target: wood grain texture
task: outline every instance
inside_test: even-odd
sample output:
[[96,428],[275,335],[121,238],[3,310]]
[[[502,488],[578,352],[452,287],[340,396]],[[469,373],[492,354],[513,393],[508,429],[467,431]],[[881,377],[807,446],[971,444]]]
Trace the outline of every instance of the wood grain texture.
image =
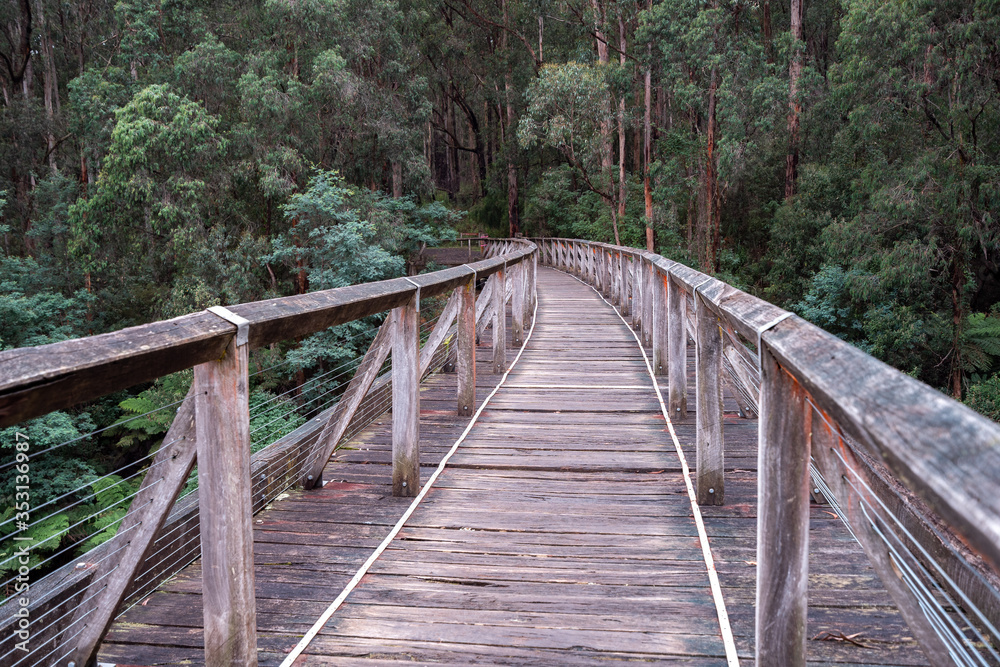
[[493,348],[493,357],[494,361],[493,372],[498,375],[506,370],[506,295],[508,278],[505,269],[493,274],[494,286],[492,294],[492,304]]
[[458,289],[461,296],[457,325],[457,361],[456,365],[457,379],[457,414],[461,416],[468,416],[472,414],[475,408],[476,367],[475,362],[476,345],[475,296],[475,282],[471,280]]
[[419,384],[419,317],[417,301],[415,295],[410,301],[392,312],[394,327],[392,355],[392,483],[394,496],[415,497],[419,492],[420,487],[419,452],[419,415],[420,407]]
[[524,315],[525,289],[526,282],[524,264],[520,264],[511,269],[512,296],[511,301],[512,341],[515,346],[519,346],[523,342],[525,333],[525,319]]
[[453,291],[426,341],[419,352],[420,361],[419,376],[424,377],[429,370],[439,347],[449,335],[452,324],[455,320],[459,309],[461,296],[460,292],[461,286]]
[[705,298],[695,293],[697,338],[695,352],[695,367],[697,435],[696,439],[697,457],[697,469],[696,488],[699,505],[724,505],[724,459],[722,377],[722,343],[717,316],[705,305]]
[[666,294],[667,310],[666,321],[667,327],[668,367],[668,411],[672,418],[683,418],[687,412],[687,379],[686,366],[688,337],[686,323],[687,317],[683,294],[672,278],[672,273],[662,274],[662,280]]
[[195,411],[199,487],[201,491],[199,516],[204,574],[203,600],[205,663],[210,667],[257,666],[256,620],[250,473],[250,452],[248,386],[248,345],[236,347],[234,338],[222,359],[196,366],[194,373]]
[[802,387],[780,367],[776,359],[766,349],[762,355],[758,475],[757,571],[755,664],[764,667],[804,667],[806,661],[808,580],[810,425],[807,420],[811,410]]

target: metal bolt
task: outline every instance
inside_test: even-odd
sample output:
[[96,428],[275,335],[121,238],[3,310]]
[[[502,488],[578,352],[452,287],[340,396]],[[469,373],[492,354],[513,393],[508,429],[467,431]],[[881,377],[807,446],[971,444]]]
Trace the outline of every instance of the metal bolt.
[[813,493],[815,494],[819,494],[819,490],[818,488],[814,488]]
[[314,479],[313,475],[308,475],[307,478],[308,481],[312,481]]
[[469,409],[467,405],[463,407],[465,408],[463,409],[467,410]]
[[71,661],[67,663],[67,667],[76,667],[76,663],[73,661]]
[[710,488],[709,491],[710,494],[714,494],[715,491],[714,488]]
[[407,482],[405,481],[403,481],[402,484],[403,487],[406,487],[407,486]]

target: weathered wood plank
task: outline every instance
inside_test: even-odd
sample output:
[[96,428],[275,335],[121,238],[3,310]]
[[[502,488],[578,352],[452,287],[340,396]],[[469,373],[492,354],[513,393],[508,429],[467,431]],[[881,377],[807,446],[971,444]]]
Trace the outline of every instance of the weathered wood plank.
[[197,365],[194,372],[195,414],[199,488],[205,491],[200,499],[200,526],[204,575],[204,639],[206,664],[212,667],[227,665],[257,666],[257,646],[251,509],[248,362],[248,345],[237,346],[234,336],[220,360]]
[[393,496],[415,497],[420,490],[419,427],[420,397],[419,392],[419,318],[418,305],[415,294],[409,302],[393,310],[392,317],[394,324],[392,355],[392,478]]
[[696,403],[697,436],[696,440],[697,460],[697,493],[699,505],[722,505],[724,501],[724,458],[722,384],[722,343],[717,316],[707,308],[703,296],[695,293],[697,338],[695,353]]
[[811,410],[803,387],[782,370],[775,358],[766,349],[762,355],[760,420],[758,462],[757,583],[755,662],[762,667],[803,667],[806,661],[808,580],[809,513],[809,476],[810,442],[807,420]]
[[493,352],[493,373],[498,374],[502,373],[507,369],[506,352],[506,297],[507,271],[502,269],[493,275],[494,285],[492,299]]
[[476,317],[475,280],[470,278],[467,283],[455,290],[460,296],[457,329],[457,359],[456,363],[457,381],[457,414],[461,416],[470,416],[475,409],[476,368],[475,359],[476,337]]
[[668,375],[668,410],[672,419],[683,419],[687,412],[687,341],[688,337],[686,323],[687,316],[683,293],[672,279],[671,273],[664,273],[662,279],[665,285],[667,308],[667,337],[668,355],[667,360],[669,368]]

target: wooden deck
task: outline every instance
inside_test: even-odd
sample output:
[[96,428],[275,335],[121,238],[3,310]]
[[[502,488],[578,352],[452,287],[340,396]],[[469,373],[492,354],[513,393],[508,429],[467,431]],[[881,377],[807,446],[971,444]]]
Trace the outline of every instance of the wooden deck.
[[[391,661],[555,665],[682,661],[692,665],[725,665],[725,651],[706,569],[680,467],[640,351],[627,327],[591,288],[560,272],[539,268],[537,323],[523,355],[428,495],[392,543],[299,659],[301,664],[378,665]],[[278,665],[390,530],[411,500],[391,498],[389,467],[390,419],[386,416],[338,454],[324,472],[324,489],[293,492],[256,518],[255,543],[260,665]],[[814,664],[915,665],[927,663],[848,530],[826,506],[813,505],[811,525],[809,657]],[[734,404],[726,404],[727,506],[702,509],[742,665],[752,664],[754,623],[756,422],[738,418]],[[103,646],[100,660],[121,665],[203,663],[199,569],[197,562],[118,620]],[[425,479],[469,422],[454,416],[454,377],[443,373],[430,381],[421,396],[421,453]],[[500,380],[489,373],[489,347],[480,348],[478,401]],[[694,462],[694,414],[674,425],[690,463]]]

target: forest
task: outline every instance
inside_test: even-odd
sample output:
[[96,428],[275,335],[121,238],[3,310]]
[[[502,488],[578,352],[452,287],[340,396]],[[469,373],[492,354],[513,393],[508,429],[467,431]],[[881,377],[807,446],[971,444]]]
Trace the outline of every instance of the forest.
[[[0,350],[101,333],[202,309],[404,275],[415,249],[453,240],[457,232],[585,238],[647,248],[700,269],[791,310],[994,419],[1000,419],[1000,16],[994,0],[254,0],[8,0],[0,5],[0,233]],[[183,398],[191,379],[183,373],[19,426],[39,449],[52,448],[33,482],[52,513],[34,529],[49,542],[35,557],[88,547],[113,532],[139,469],[170,426],[166,407]],[[366,347],[374,323],[354,323],[256,354],[252,403],[261,445],[297,427],[308,417],[309,381],[355,360]],[[82,480],[92,488],[74,511],[59,511]],[[0,433],[4,457],[14,452],[15,428]],[[0,497],[13,496],[13,478],[0,482]],[[0,537],[14,528],[0,516]]]

